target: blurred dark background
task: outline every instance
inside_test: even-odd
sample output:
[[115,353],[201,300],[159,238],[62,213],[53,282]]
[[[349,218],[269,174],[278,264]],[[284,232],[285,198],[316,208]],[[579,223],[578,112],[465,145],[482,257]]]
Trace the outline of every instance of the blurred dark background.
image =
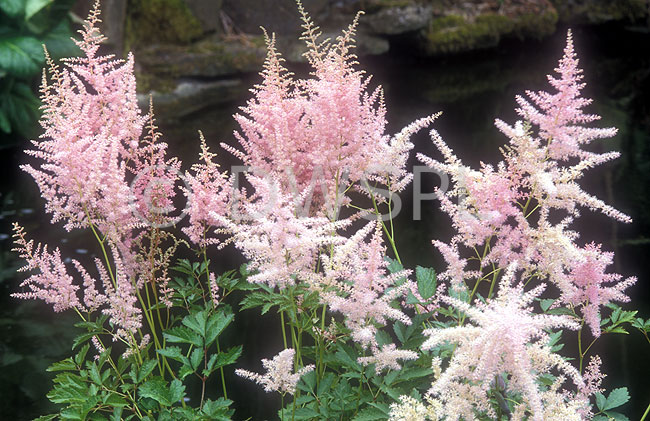
[[[385,90],[390,134],[414,120],[438,111],[444,112],[434,125],[448,143],[467,164],[494,163],[499,159],[498,147],[507,141],[492,124],[496,117],[511,123],[516,120],[514,96],[528,89],[549,89],[545,76],[552,72],[562,54],[568,27],[573,30],[576,49],[585,72],[585,96],[595,99],[588,111],[604,116],[598,126],[616,126],[620,133],[613,139],[594,143],[593,150],[620,150],[622,158],[592,171],[582,184],[591,192],[635,218],[631,225],[622,225],[586,210],[574,228],[582,233],[579,242],[597,241],[616,253],[615,270],[625,276],[637,275],[640,281],[628,291],[633,301],[623,306],[650,318],[647,256],[650,249],[650,78],[650,29],[649,2],[637,0],[606,1],[600,0],[303,0],[305,7],[327,36],[334,36],[351,22],[357,10],[364,9],[357,38],[360,66],[373,76],[371,87],[382,85]],[[127,50],[135,54],[139,94],[144,108],[151,94],[157,119],[171,152],[182,159],[185,170],[195,161],[199,150],[197,130],[202,130],[214,151],[221,141],[234,144],[232,115],[249,98],[251,85],[258,82],[265,51],[260,25],[277,34],[279,48],[294,73],[307,76],[309,69],[303,61],[298,13],[294,0],[103,0],[104,33],[110,37],[104,52],[123,56]],[[44,395],[52,385],[46,366],[69,355],[74,317],[57,314],[43,304],[10,299],[24,275],[15,272],[20,263],[11,251],[10,224],[18,220],[33,238],[61,248],[64,255],[87,260],[97,253],[85,232],[65,233],[60,226],[51,226],[34,182],[17,167],[28,160],[24,152],[30,138],[38,137],[36,92],[43,59],[27,42],[30,61],[19,68],[3,59],[2,48],[21,37],[46,43],[56,57],[75,53],[68,39],[90,8],[92,1],[42,1],[39,8],[25,9],[26,1],[0,2],[0,261],[0,419],[26,420],[47,412],[49,405]],[[629,335],[603,336],[593,349],[603,357],[606,388],[629,386],[631,401],[621,411],[638,420],[650,401],[650,346],[636,330]],[[412,189],[402,195],[403,209],[396,221],[398,248],[407,268],[417,265],[442,267],[441,259],[430,243],[432,238],[448,239],[451,234],[448,219],[432,200],[423,204],[421,221],[413,221]],[[280,351],[280,345],[267,337],[269,326],[277,324],[272,317],[259,317],[255,309],[241,315],[231,333],[232,344],[243,343],[245,351],[238,365],[258,371],[260,358],[268,358]],[[236,401],[236,419],[262,419],[271,415],[256,403],[263,399],[272,407],[279,403],[246,380],[231,377],[229,396]],[[234,249],[210,256],[219,271],[235,268],[243,261]],[[414,138],[417,152],[436,155],[425,131]],[[223,168],[237,163],[226,151],[220,151]],[[433,176],[424,176],[425,191],[432,191],[438,180]]]

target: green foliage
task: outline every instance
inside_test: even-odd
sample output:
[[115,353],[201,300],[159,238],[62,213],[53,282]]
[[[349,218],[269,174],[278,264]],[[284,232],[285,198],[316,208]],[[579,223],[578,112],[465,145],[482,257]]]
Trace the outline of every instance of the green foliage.
[[596,393],[596,405],[599,411],[593,419],[596,421],[606,421],[612,419],[619,421],[628,421],[629,419],[624,415],[618,412],[611,410],[619,407],[628,402],[630,398],[627,388],[618,388],[611,391],[607,398],[601,393]]
[[11,133],[26,137],[32,136],[38,116],[39,102],[33,92],[33,83],[46,62],[42,45],[46,45],[50,54],[54,58],[75,55],[74,45],[71,40],[72,32],[67,14],[74,1],[70,0],[25,0],[0,0],[0,20],[4,21],[0,29],[0,131],[7,134]]
[[[173,288],[172,302],[178,304],[167,310],[170,324],[157,333],[167,342],[161,343],[156,339],[152,343],[142,345],[140,349],[121,355],[108,348],[98,354],[94,344],[112,336],[113,329],[106,315],[89,313],[75,326],[85,331],[74,339],[73,344],[76,354],[51,365],[47,371],[55,373],[54,386],[47,397],[62,408],[58,414],[40,417],[44,420],[55,418],[74,420],[96,419],[127,420],[131,419],[154,420],[230,420],[234,412],[229,408],[232,402],[224,397],[209,398],[205,385],[209,381],[214,384],[215,373],[223,374],[223,368],[234,364],[242,352],[242,346],[236,346],[221,351],[219,337],[235,318],[229,306],[213,303],[199,276],[207,276],[208,262],[194,263],[183,260],[175,268],[180,275],[169,285]],[[190,389],[195,390],[198,381],[202,389],[201,396],[190,399],[201,403],[195,408],[188,407],[184,401]],[[227,285],[236,285],[238,281],[231,272],[218,277]],[[144,310],[152,315],[160,309],[160,305],[152,305]]]

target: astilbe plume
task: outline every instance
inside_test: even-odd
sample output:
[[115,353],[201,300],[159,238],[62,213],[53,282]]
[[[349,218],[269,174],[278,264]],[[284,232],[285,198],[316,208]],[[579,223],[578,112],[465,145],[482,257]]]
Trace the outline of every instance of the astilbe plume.
[[[360,363],[365,364],[375,363],[378,372],[386,368],[399,369],[398,359],[412,360],[417,358],[417,354],[411,351],[397,350],[393,343],[379,347],[376,338],[378,327],[384,326],[388,320],[396,320],[408,325],[412,322],[404,312],[391,304],[405,294],[409,287],[405,278],[411,273],[408,269],[391,274],[387,273],[388,262],[384,259],[385,251],[382,240],[381,225],[377,222],[371,222],[340,244],[333,248],[331,255],[324,254],[322,257],[324,272],[321,282],[321,298],[328,306],[331,311],[338,312],[344,316],[344,323],[351,332],[352,339],[363,347],[371,349],[373,356],[360,358]],[[369,243],[364,239],[372,232]]]
[[304,374],[314,370],[314,365],[308,365],[299,369],[294,374],[294,360],[295,350],[291,348],[282,351],[270,360],[262,359],[262,364],[266,371],[266,374],[260,374],[241,369],[234,370],[236,374],[242,377],[247,378],[263,386],[266,392],[271,392],[276,391],[284,395],[287,393],[293,395],[295,392],[297,383]]
[[219,170],[219,166],[213,159],[217,156],[210,152],[202,133],[200,133],[201,145],[200,159],[204,162],[192,165],[191,172],[186,172],[185,176],[186,186],[185,192],[188,202],[186,210],[189,220],[189,226],[182,228],[192,242],[202,247],[220,243],[219,238],[213,236],[214,230],[219,228],[222,224],[210,215],[211,211],[222,216],[228,215],[231,204],[231,194],[233,186],[227,175]]
[[[479,172],[463,165],[436,132],[432,131],[433,143],[443,155],[444,163],[419,154],[420,160],[431,167],[451,174],[453,188],[441,196],[441,208],[450,215],[457,232],[449,244],[435,241],[449,265],[445,275],[456,288],[473,279],[483,279],[476,272],[464,270],[467,260],[457,255],[463,250],[484,247],[486,254],[477,256],[481,270],[489,267],[504,268],[511,262],[516,262],[521,270],[555,284],[561,291],[561,303],[580,306],[594,335],[599,335],[599,307],[613,301],[627,301],[622,291],[636,281],[633,277],[617,284],[620,275],[605,273],[605,266],[612,261],[595,246],[581,248],[575,242],[579,234],[566,229],[579,216],[578,207],[594,209],[622,222],[631,222],[630,218],[597,198],[583,191],[576,181],[584,175],[585,170],[618,157],[616,152],[597,154],[580,149],[590,140],[615,134],[615,130],[583,127],[578,124],[596,120],[597,116],[586,116],[579,110],[591,101],[579,97],[581,72],[577,65],[570,32],[564,54],[557,70],[562,78],[558,80],[550,77],[551,83],[560,91],[555,96],[545,93],[530,94],[544,112],[533,113],[531,106],[522,99],[517,98],[529,121],[518,121],[513,127],[497,119],[495,124],[510,140],[504,151],[504,160],[495,167],[483,164]],[[552,146],[558,141],[564,151],[570,143],[572,163],[567,162],[569,155],[556,155]],[[599,280],[576,279],[594,271],[601,274]],[[561,211],[567,215],[557,223],[552,222]],[[591,300],[585,296],[585,283],[589,283]]]
[[583,383],[580,373],[557,354],[552,353],[547,343],[549,339],[546,330],[554,328],[578,329],[579,325],[568,316],[536,315],[530,305],[544,290],[544,285],[540,285],[532,290],[524,293],[522,284],[511,286],[516,268],[512,265],[500,283],[498,296],[485,304],[479,303],[474,306],[455,298],[447,297],[442,300],[465,313],[473,324],[442,329],[427,329],[424,333],[430,337],[421,346],[425,351],[445,342],[458,344],[448,366],[433,384],[429,392],[443,402],[444,410],[449,420],[473,419],[475,409],[486,413],[492,417],[496,415],[488,404],[491,383],[505,372],[509,375],[508,388],[522,394],[534,420],[548,419],[543,416],[544,410],[543,399],[536,382],[536,373],[546,373],[555,368],[568,375],[579,388]]
[[25,271],[37,270],[39,273],[32,275],[21,283],[22,288],[29,287],[29,292],[16,293],[12,294],[13,297],[27,299],[41,299],[47,303],[52,305],[54,310],[58,312],[71,308],[83,309],[83,305],[79,301],[77,294],[79,286],[75,285],[62,260],[59,249],[49,252],[46,245],[37,244],[34,248],[34,240],[26,240],[24,229],[14,222],[13,228],[16,247],[12,250],[19,253],[20,258],[26,260],[26,265],[18,270]]
[[324,217],[299,216],[299,207],[294,199],[288,194],[280,190],[278,182],[269,177],[265,178],[249,176],[249,180],[255,189],[255,195],[247,198],[243,195],[237,211],[242,218],[233,220],[233,214],[225,216],[213,211],[208,214],[231,236],[230,240],[249,260],[248,267],[251,272],[256,272],[247,279],[251,282],[261,283],[280,288],[295,284],[296,280],[310,279],[315,269],[319,253],[324,247],[341,241],[341,238],[332,234],[349,223],[347,220],[332,222]]
[[275,38],[267,36],[268,51],[261,82],[252,91],[254,95],[234,118],[240,124],[240,131],[234,133],[244,151],[223,145],[259,173],[273,175],[284,189],[298,196],[308,190],[313,193],[314,205],[312,210],[325,212],[331,219],[343,198],[338,195],[340,190],[363,179],[378,179],[390,185],[391,191],[401,190],[410,180],[410,175],[405,169],[406,160],[413,145],[408,139],[413,133],[430,123],[434,117],[419,120],[406,128],[392,139],[385,132],[385,109],[381,88],[368,92],[369,78],[364,78],[364,72],[356,69],[355,57],[351,50],[359,15],[345,32],[333,42],[319,40],[321,34],[299,4],[303,20],[304,36],[308,49],[305,54],[313,70],[309,78],[297,79],[283,67],[283,60],[275,47]]
[[[160,141],[152,112],[143,116],[137,104],[133,57],[130,53],[126,61],[98,54],[103,37],[97,28],[100,13],[98,0],[80,32],[81,40],[76,42],[82,53],[81,57],[63,59],[63,67],[58,66],[48,56],[50,82],[44,70],[41,91],[43,115],[41,121],[44,132],[39,140],[32,141],[35,149],[25,152],[41,162],[35,166],[30,163],[21,167],[35,179],[45,201],[46,211],[52,214],[52,222],[63,221],[66,229],[89,228],[100,243],[107,261],[97,265],[100,282],[96,282],[79,262],[73,261],[83,280],[84,302],[90,311],[100,310],[109,316],[118,337],[135,347],[134,336],[141,325],[141,311],[136,305],[136,289],[143,287],[144,283],[161,281],[160,290],[165,295],[166,266],[173,248],[161,252],[159,245],[165,234],[152,234],[156,227],[166,225],[171,221],[165,214],[173,205],[174,185],[180,162],[166,158],[167,145]],[[15,294],[21,298],[39,298],[52,303],[57,311],[72,307],[83,309],[75,294],[79,289],[67,273],[58,251],[50,255],[45,246],[32,251],[32,243],[25,240],[21,229],[16,243],[31,268],[40,270],[41,274],[31,277],[22,284],[33,292]]]

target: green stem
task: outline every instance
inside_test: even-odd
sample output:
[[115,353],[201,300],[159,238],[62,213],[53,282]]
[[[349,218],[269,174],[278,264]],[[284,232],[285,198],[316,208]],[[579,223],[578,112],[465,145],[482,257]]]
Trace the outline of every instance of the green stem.
[[642,417],[640,420],[640,421],[644,421],[649,413],[650,413],[650,404],[649,404]]
[[[224,399],[228,399],[226,385],[224,371],[223,366],[221,366],[220,369],[221,379],[224,396]],[[216,343],[218,355],[221,351],[220,350],[220,344],[218,339],[217,337]]]

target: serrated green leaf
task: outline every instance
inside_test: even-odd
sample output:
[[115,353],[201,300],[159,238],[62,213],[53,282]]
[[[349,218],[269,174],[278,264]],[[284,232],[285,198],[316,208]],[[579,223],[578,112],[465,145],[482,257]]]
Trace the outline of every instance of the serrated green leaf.
[[556,300],[554,299],[542,299],[540,302],[540,306],[543,312],[547,312],[551,306]]
[[180,348],[175,346],[169,346],[165,348],[157,350],[159,354],[172,359],[180,362],[185,363],[185,362],[189,364],[189,360],[187,358],[182,352]]
[[336,377],[333,373],[329,372],[328,372],[323,377],[318,385],[317,395],[322,396],[329,391],[332,385],[336,379]]
[[121,421],[122,419],[123,406],[116,406],[113,411],[113,412],[110,417],[110,421]]
[[167,330],[163,333],[164,337],[170,342],[175,343],[186,343],[191,344],[197,347],[203,347],[203,340],[201,336],[192,330],[186,327],[174,327]]
[[611,409],[616,408],[624,404],[629,401],[630,397],[628,391],[626,387],[622,388],[619,388],[612,390],[607,398],[606,402],[605,402],[601,409],[604,411],[607,411]]
[[95,383],[99,385],[103,384],[102,383],[100,371],[97,365],[94,361],[88,365],[90,366],[89,370],[89,375],[91,380]]
[[598,392],[595,394],[597,408],[602,411],[606,401],[606,398],[602,393]]
[[156,377],[149,380],[139,387],[138,389],[140,396],[150,398],[158,402],[162,406],[171,406],[183,399],[185,387],[180,380],[175,379],[168,385],[166,381],[160,377]]
[[76,366],[71,357],[69,357],[61,361],[57,362],[56,362],[49,366],[47,369],[48,372],[67,371],[71,371],[76,370]]
[[229,349],[225,352],[221,352],[217,354],[216,362],[214,368],[219,368],[227,365],[234,364],[241,354],[242,350],[242,346],[237,346]]
[[208,399],[204,403],[202,409],[202,413],[207,416],[212,420],[223,421],[227,421],[232,419],[232,415],[233,411],[229,409],[230,405],[232,404],[232,400],[227,400],[223,398],[219,398],[218,400],[214,401]]
[[206,341],[206,346],[211,345],[226,327],[231,323],[235,316],[231,313],[220,312],[210,316],[206,324],[206,333],[205,337]]
[[431,268],[425,268],[421,266],[416,266],[416,279],[417,283],[418,291],[421,297],[425,300],[429,299],[435,294],[437,286],[437,280],[435,271]]
[[353,419],[353,421],[368,421],[383,420],[388,418],[387,414],[386,414],[381,410],[377,408],[373,407],[366,407],[357,414]]
[[204,355],[203,349],[201,348],[195,348],[192,352],[190,356],[190,364],[193,370],[196,371],[199,367],[203,359]]

